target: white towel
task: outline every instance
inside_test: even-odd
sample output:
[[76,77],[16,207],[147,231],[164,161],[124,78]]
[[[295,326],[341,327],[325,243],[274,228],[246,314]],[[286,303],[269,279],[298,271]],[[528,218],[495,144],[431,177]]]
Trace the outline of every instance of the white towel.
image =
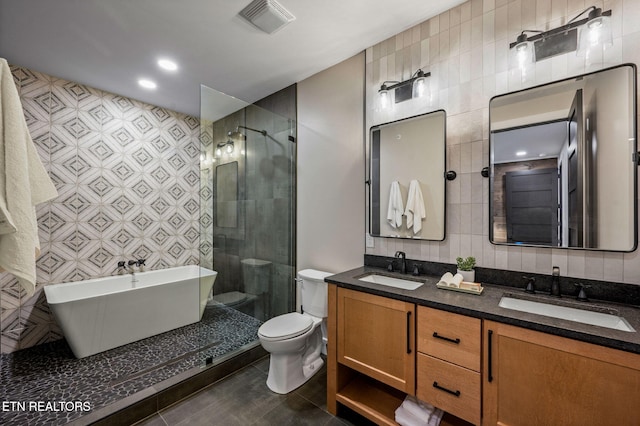
[[429,419],[430,415],[434,412],[435,408],[434,406],[423,401],[418,400],[415,396],[407,395],[401,406],[405,408],[404,409],[415,417],[420,418]]
[[402,426],[428,426],[429,416],[425,417],[417,417],[412,414],[402,405],[395,410],[395,421]]
[[426,216],[426,212],[423,198],[419,182],[416,180],[411,180],[408,193],[407,205],[404,214],[407,218],[407,228],[411,229],[412,226],[414,234],[419,233],[422,227],[422,221]]
[[402,217],[404,209],[403,204],[399,183],[397,181],[393,181],[390,187],[389,204],[388,208],[387,219],[389,223],[392,228],[398,228],[402,226]]
[[0,272],[5,270],[14,274],[29,296],[34,293],[36,280],[36,267],[35,260],[40,251],[35,206],[58,196],[57,192],[40,160],[28,130],[17,90],[9,67],[5,59],[0,58]]
[[436,408],[432,414],[431,415],[428,422],[428,426],[439,426],[440,423],[444,414],[443,410]]

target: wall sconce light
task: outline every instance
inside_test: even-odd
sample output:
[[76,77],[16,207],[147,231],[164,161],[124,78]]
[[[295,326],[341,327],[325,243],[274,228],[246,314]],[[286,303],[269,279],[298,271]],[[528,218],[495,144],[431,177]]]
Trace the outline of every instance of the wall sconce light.
[[223,152],[223,150],[226,154],[230,155],[233,154],[234,150],[234,142],[230,139],[225,142],[218,143],[215,152],[216,157],[218,157],[222,156]]
[[428,92],[426,77],[431,76],[430,72],[425,73],[422,69],[418,69],[412,76],[412,77],[402,82],[396,81],[386,81],[382,83],[378,92],[379,104],[381,109],[385,109],[389,107],[391,103],[391,97],[393,92],[394,103],[402,102],[409,99],[426,96]]
[[[528,64],[561,54],[576,51],[578,56],[588,55],[589,50],[598,47],[605,47],[612,44],[611,26],[610,22],[611,10],[604,11],[600,8],[593,6],[586,9],[562,26],[547,31],[529,30],[522,31],[515,41],[509,44],[519,68],[524,69]],[[587,18],[577,19],[589,11]],[[578,42],[578,30],[580,26],[580,41]],[[528,37],[527,33],[537,33]]]

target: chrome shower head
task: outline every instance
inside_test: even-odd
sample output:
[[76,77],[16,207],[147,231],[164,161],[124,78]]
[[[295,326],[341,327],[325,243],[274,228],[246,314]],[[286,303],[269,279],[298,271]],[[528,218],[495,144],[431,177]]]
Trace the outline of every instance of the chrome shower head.
[[231,139],[244,139],[245,137],[245,135],[241,132],[240,132],[238,127],[233,131],[229,131],[228,133],[228,137]]

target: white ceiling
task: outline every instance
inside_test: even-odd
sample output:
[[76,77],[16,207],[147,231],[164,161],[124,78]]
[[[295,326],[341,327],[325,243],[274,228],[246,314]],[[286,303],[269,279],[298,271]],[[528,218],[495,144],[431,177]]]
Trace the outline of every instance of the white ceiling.
[[[547,158],[555,158],[560,156],[561,150],[568,138],[568,126],[567,121],[559,121],[540,125],[533,125],[506,131],[497,132],[492,134],[492,147],[493,163],[501,163],[536,160]],[[516,152],[525,152],[525,154],[518,156]]]
[[[0,55],[11,63],[192,115],[200,115],[200,83],[247,102],[253,102],[342,61],[369,47],[463,2],[454,0],[279,0],[282,5],[296,16],[296,20],[271,35],[262,32],[237,15],[251,0],[0,0]],[[160,70],[155,63],[160,56],[174,59],[179,65],[179,72],[171,73]],[[157,89],[150,91],[140,88],[136,82],[141,76],[157,81]]]

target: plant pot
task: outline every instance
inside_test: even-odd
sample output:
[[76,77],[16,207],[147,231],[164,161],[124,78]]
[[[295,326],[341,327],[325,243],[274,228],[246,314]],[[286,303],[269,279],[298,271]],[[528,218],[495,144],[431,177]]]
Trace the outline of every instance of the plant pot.
[[459,269],[458,268],[457,273],[463,276],[463,281],[468,282],[475,282],[475,270],[468,271],[464,271]]

